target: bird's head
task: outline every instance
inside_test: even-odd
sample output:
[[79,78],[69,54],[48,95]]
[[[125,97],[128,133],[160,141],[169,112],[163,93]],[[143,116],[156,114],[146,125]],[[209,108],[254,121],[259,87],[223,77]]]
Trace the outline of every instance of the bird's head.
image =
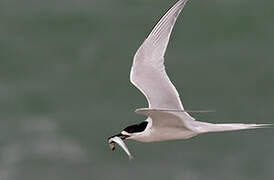
[[147,121],[143,121],[143,122],[129,126],[122,130],[121,133],[115,135],[108,138],[109,139],[115,137],[115,136],[119,137],[123,140],[128,139],[134,139],[134,137],[135,137],[139,134],[143,132],[146,128],[148,123]]
[[123,140],[128,139],[133,139],[138,140],[138,138],[145,130],[149,122],[145,121],[139,124],[135,124],[127,127],[120,133],[112,136],[108,138],[108,142],[111,149],[113,152],[115,149],[115,141],[111,140],[113,138],[118,137]]

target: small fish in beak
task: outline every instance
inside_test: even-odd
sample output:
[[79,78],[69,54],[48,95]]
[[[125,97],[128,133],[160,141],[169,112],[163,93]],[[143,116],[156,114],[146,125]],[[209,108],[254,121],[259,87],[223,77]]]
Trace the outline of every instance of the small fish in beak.
[[121,146],[121,147],[126,153],[129,157],[130,160],[133,160],[134,158],[131,154],[123,140],[124,138],[125,140],[126,136],[121,134],[119,134],[114,136],[113,136],[109,138],[108,139],[108,143],[111,150],[114,151],[115,149],[115,143],[116,143]]
[[109,144],[110,149],[113,151],[115,150],[115,142],[108,142]]

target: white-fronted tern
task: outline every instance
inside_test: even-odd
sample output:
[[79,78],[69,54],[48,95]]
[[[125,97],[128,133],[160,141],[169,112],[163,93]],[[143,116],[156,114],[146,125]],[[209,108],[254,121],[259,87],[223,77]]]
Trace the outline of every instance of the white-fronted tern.
[[130,139],[142,142],[151,142],[172,140],[183,139],[187,139],[202,133],[240,130],[247,129],[251,129],[270,126],[272,124],[242,124],[238,123],[226,124],[218,124],[196,121],[184,108],[179,97],[179,95],[175,87],[171,82],[165,71],[164,60],[164,56],[170,37],[174,25],[178,16],[188,0],[179,0],[160,20],[135,54],[133,63],[130,74],[130,81],[144,94],[150,107],[146,108],[137,109],[136,113],[147,116],[147,119],[139,124],[135,124],[127,127],[120,133],[109,138],[108,141],[112,150],[115,148],[115,142],[119,144],[126,152],[131,157],[132,157],[123,141],[126,139]]

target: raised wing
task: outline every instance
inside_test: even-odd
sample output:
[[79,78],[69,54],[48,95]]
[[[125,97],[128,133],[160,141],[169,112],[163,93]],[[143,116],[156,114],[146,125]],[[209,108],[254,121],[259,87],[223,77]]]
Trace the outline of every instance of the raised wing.
[[188,0],[179,0],[161,19],[154,28],[147,38],[143,43],[135,55],[130,75],[130,79],[133,84],[145,95],[148,102],[150,108],[156,108],[179,109],[183,109],[183,106],[180,100],[179,95],[176,89],[168,77],[165,70],[164,61],[164,56],[173,27],[179,14],[184,6]]
[[174,112],[187,113],[185,112],[190,113],[208,113],[217,112],[214,110],[190,110],[174,109],[159,109],[143,108],[139,108],[134,111],[138,114],[146,115],[147,111],[148,113],[150,112],[157,111],[162,112],[160,111],[167,112]]

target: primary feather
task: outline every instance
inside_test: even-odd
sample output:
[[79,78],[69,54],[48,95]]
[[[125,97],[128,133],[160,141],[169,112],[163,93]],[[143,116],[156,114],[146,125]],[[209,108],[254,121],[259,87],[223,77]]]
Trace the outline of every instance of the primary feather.
[[179,109],[183,109],[183,106],[180,100],[179,95],[175,87],[171,82],[166,73],[164,63],[164,56],[168,42],[170,38],[171,33],[177,18],[182,9],[188,0],[179,0],[161,19],[156,25],[152,31],[143,43],[135,55],[130,75],[130,80],[146,97],[150,108],[162,108]]

